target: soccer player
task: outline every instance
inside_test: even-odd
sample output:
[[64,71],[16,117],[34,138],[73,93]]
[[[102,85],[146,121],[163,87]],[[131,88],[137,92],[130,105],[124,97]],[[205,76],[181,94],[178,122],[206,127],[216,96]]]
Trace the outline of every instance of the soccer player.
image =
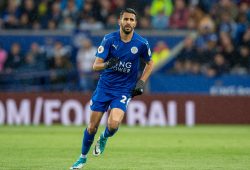
[[[153,68],[153,63],[151,60],[151,51],[148,43],[149,42],[133,31],[137,23],[135,9],[127,8],[121,11],[119,22],[120,27],[119,31],[105,35],[97,51],[95,61],[92,68],[97,71],[102,70],[98,84],[96,89],[92,96],[90,104],[91,110],[92,110],[89,124],[84,133],[84,137],[82,143],[82,147],[81,154],[78,160],[74,163],[70,169],[80,169],[86,164],[87,158],[87,154],[92,144],[100,122],[103,115],[109,108],[111,109],[106,129],[101,134],[94,148],[93,153],[94,156],[98,156],[103,153],[108,139],[116,133],[126,111],[128,103],[132,97],[143,94],[144,84],[150,75]],[[140,57],[144,60],[146,64],[143,72],[138,81],[137,81],[140,62]]]

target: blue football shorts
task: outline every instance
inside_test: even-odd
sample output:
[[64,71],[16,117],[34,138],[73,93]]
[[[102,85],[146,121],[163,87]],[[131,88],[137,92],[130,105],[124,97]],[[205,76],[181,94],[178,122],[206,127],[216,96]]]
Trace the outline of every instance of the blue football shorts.
[[90,107],[92,111],[105,112],[109,109],[118,108],[126,112],[129,101],[130,103],[131,98],[131,94],[129,93],[120,93],[110,92],[103,90],[97,88],[94,92],[91,99],[90,106]]

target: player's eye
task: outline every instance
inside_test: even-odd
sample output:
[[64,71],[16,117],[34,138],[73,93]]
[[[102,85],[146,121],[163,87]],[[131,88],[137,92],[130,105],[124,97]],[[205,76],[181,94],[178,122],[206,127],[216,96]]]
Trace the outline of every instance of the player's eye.
[[135,20],[132,18],[124,18],[124,21],[129,21],[133,22]]

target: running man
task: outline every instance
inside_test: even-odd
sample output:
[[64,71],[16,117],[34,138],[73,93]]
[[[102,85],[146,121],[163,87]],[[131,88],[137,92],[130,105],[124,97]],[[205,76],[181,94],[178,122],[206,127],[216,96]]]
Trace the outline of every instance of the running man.
[[[121,123],[127,108],[128,103],[132,97],[143,94],[144,85],[150,75],[153,68],[153,63],[151,60],[151,51],[148,43],[149,42],[133,31],[137,23],[135,9],[127,8],[121,11],[119,20],[120,30],[106,35],[105,35],[97,51],[95,61],[92,68],[96,71],[101,71],[97,87],[92,96],[90,106],[92,111],[88,127],[85,129],[82,144],[82,150],[79,159],[74,163],[70,169],[80,169],[87,163],[87,155],[94,140],[94,137],[98,129],[99,124],[103,115],[109,108],[111,109],[106,129],[101,134],[94,148],[93,153],[94,156],[98,156],[103,153],[107,142],[108,138],[112,136],[117,132],[118,128]],[[143,72],[139,80],[137,80],[140,63],[140,57],[144,60],[146,64]]]

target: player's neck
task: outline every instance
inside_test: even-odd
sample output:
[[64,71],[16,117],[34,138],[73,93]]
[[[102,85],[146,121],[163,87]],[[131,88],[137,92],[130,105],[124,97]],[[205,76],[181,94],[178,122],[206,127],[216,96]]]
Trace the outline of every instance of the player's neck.
[[126,43],[131,41],[131,40],[133,36],[134,31],[132,31],[128,34],[125,34],[121,29],[120,31],[120,36],[122,41]]

